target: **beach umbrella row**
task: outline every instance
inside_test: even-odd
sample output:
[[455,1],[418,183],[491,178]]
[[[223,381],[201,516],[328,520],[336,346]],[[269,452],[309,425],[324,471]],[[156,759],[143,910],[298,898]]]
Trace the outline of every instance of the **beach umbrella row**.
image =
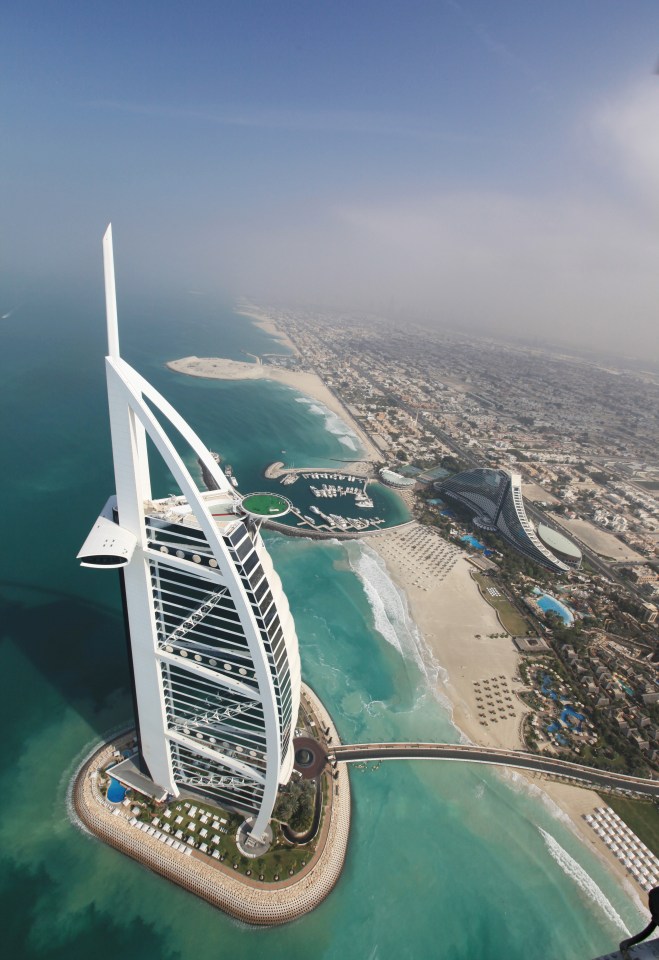
[[659,860],[611,807],[598,807],[590,814],[585,814],[584,819],[621,863],[636,882],[647,891],[659,884]]

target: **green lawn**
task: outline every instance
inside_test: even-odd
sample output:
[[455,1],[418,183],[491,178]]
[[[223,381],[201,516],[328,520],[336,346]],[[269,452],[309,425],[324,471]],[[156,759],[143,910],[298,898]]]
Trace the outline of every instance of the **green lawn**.
[[[501,591],[501,587],[495,582],[480,574],[476,573],[472,575],[478,584],[484,598],[497,612],[505,630],[513,636],[526,636],[531,627],[530,623],[523,617]],[[500,591],[500,596],[496,597],[487,592],[488,587],[493,587]]]
[[290,508],[290,502],[285,498],[275,494],[263,493],[258,493],[244,497],[242,501],[243,508],[250,513],[265,517],[274,516],[280,516],[286,513]]
[[659,809],[656,804],[651,801],[638,801],[611,795],[604,798],[604,802],[610,806],[625,822],[648,848],[652,851],[655,856],[659,856]]
[[[316,849],[315,840],[304,846],[293,847],[284,839],[277,822],[271,822],[276,841],[263,857],[256,859],[246,858],[238,851],[235,840],[236,832],[243,818],[237,814],[222,810],[204,801],[189,801],[191,806],[197,808],[196,818],[191,818],[183,800],[175,800],[168,805],[172,812],[171,819],[164,818],[163,809],[153,803],[145,804],[139,819],[150,824],[154,817],[158,817],[162,824],[169,823],[172,837],[178,829],[182,830],[184,840],[189,836],[195,837],[197,847],[203,841],[209,846],[208,855],[217,848],[224,866],[235,867],[236,872],[257,879],[262,875],[264,882],[273,882],[276,876],[281,880],[289,879],[290,875],[299,872],[312,858]],[[211,828],[213,819],[219,821],[222,817],[228,821],[223,826],[227,833],[222,833]],[[200,824],[201,814],[209,814],[209,824]],[[221,837],[218,845],[212,845],[212,837],[217,833]],[[175,820],[178,815],[183,816],[183,822],[176,825]],[[201,829],[207,829],[208,837],[201,837]],[[192,824],[196,829],[190,830]],[[144,802],[142,798],[136,802]]]

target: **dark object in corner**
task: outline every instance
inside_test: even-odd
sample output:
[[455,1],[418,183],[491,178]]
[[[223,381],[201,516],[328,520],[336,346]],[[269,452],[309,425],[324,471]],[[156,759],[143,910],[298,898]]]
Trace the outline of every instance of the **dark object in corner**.
[[620,951],[625,959],[629,957],[628,950],[633,946],[645,940],[656,928],[659,924],[659,887],[655,887],[649,892],[648,899],[648,904],[651,915],[651,922],[638,934],[625,940],[620,943]]

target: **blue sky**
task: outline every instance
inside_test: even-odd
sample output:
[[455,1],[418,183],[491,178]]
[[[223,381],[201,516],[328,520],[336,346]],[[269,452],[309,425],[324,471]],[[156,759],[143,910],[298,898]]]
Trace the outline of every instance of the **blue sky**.
[[5,6],[0,32],[3,81],[0,96],[2,192],[0,250],[6,269],[25,283],[58,273],[62,278],[98,278],[98,240],[107,220],[113,220],[120,270],[142,272],[144,284],[158,280],[271,300],[379,310],[450,326],[570,339],[583,343],[596,336],[609,347],[658,352],[655,316],[659,295],[659,77],[652,74],[659,54],[659,3],[561,0],[548,4],[462,0],[423,2],[131,2],[26,2]]

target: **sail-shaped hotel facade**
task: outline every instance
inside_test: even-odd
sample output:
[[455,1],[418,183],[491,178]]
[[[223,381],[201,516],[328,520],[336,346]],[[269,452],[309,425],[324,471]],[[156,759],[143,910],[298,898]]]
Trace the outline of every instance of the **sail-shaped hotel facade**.
[[[294,762],[293,737],[299,709],[301,677],[297,637],[285,593],[260,536],[258,518],[242,507],[242,501],[207,448],[171,405],[120,357],[111,231],[109,227],[103,241],[109,349],[106,370],[116,488],[78,555],[83,566],[119,570],[131,656],[139,755],[143,772],[171,796],[202,795],[218,805],[243,812],[249,820],[252,839],[259,841],[266,831],[279,787],[290,779]],[[147,445],[147,436],[177,482],[180,492],[165,499],[152,498]],[[207,483],[213,490],[200,490],[177,448],[184,445],[202,465]]]

